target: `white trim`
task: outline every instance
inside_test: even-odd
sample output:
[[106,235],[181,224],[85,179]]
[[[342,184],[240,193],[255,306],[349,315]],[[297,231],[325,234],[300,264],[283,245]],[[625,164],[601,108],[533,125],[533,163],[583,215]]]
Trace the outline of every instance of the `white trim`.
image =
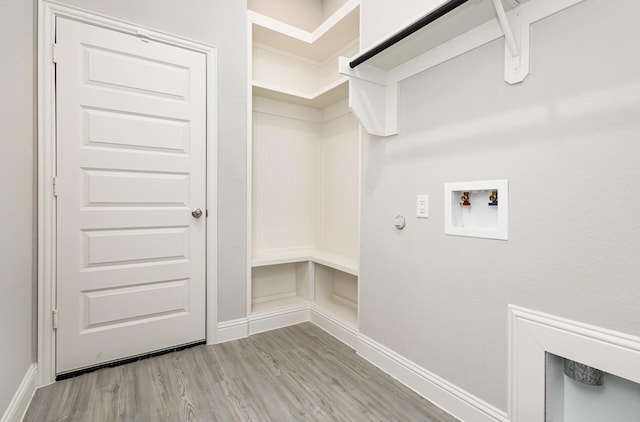
[[349,0],[329,17],[317,28],[311,32],[298,28],[294,26],[254,11],[248,10],[247,14],[249,25],[253,24],[261,26],[275,31],[308,44],[313,44],[322,37],[341,20],[359,6],[359,0]]
[[206,245],[207,250],[206,257],[206,290],[207,294],[206,303],[206,339],[209,344],[216,341],[218,334],[218,280],[217,276],[218,272],[218,182],[217,178],[218,170],[218,108],[217,49],[213,47],[203,46],[206,57],[207,69],[206,83],[207,87],[207,160],[206,164],[207,180],[207,222]]
[[485,422],[505,422],[509,420],[506,413],[485,402],[462,389],[398,354],[372,339],[360,334],[358,338],[357,353],[374,365],[450,414],[464,421]]
[[357,328],[346,323],[334,317],[323,309],[316,305],[311,305],[310,321],[314,324],[333,336],[355,350],[357,346],[359,332]]
[[[218,323],[218,332],[217,337],[215,343],[222,343],[234,340],[245,338],[248,336],[249,323],[247,318],[242,318],[240,319],[232,320]],[[207,344],[213,344],[212,342]]]
[[243,338],[255,334],[306,322],[311,322],[349,346],[355,349],[357,343],[358,333],[357,328],[336,318],[320,307],[312,303],[300,305],[252,315],[247,318],[243,318],[218,323],[218,335],[216,343],[220,343]]
[[245,272],[246,276],[245,283],[245,315],[249,315],[251,311],[252,269],[252,260],[253,250],[252,246],[253,228],[253,188],[252,184],[253,170],[253,111],[254,105],[252,80],[253,82],[253,26],[248,10],[247,39],[247,123],[246,154],[246,173],[247,177],[246,192],[246,241]]
[[505,43],[512,57],[518,57],[520,54],[511,26],[509,22],[503,5],[500,0],[493,0],[494,8],[496,11],[501,28],[502,27],[505,37]]
[[134,35],[142,33],[149,39],[202,53],[206,55],[207,71],[207,205],[209,213],[207,228],[207,309],[214,311],[206,314],[206,336],[208,341],[215,341],[217,333],[217,71],[217,51],[214,47],[79,9],[44,0],[39,0],[38,5],[38,211],[38,322],[38,367],[36,385],[42,386],[55,381],[55,333],[52,327],[52,312],[55,307],[55,270],[56,254],[55,248],[56,220],[52,183],[55,166],[55,86],[52,56],[55,37],[55,21],[58,16]]
[[52,312],[55,307],[55,287],[54,283],[55,265],[55,223],[56,219],[51,181],[53,180],[55,164],[55,150],[53,146],[55,137],[55,84],[52,60],[53,49],[50,48],[55,38],[55,14],[51,5],[41,0],[38,4],[38,131],[38,251],[38,317],[38,360],[37,385],[41,386],[53,382],[55,378],[55,334],[52,327]]
[[545,421],[546,352],[580,362],[637,383],[640,383],[640,337],[630,335],[510,305],[509,310],[509,362],[510,366],[509,413],[513,422]]
[[1,422],[21,422],[28,408],[30,402],[36,390],[36,383],[37,365],[33,362],[29,367],[10,403],[0,421]]
[[296,306],[253,315],[251,315],[247,318],[248,322],[248,334],[251,335],[297,324],[310,321],[310,304],[303,304],[305,305]]
[[342,272],[356,276],[359,275],[358,263],[354,258],[344,255],[340,255],[312,248],[306,249],[296,249],[280,251],[272,254],[267,254],[255,256],[251,263],[251,268],[282,264],[303,262],[307,261],[335,269]]

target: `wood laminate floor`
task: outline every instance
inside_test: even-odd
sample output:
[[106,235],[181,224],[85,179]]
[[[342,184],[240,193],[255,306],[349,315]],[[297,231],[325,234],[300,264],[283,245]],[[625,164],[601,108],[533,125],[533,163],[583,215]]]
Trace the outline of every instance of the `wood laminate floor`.
[[104,369],[55,383],[37,391],[23,421],[47,422],[52,421],[273,421],[405,421],[451,422],[457,420],[356,355],[354,351],[311,323],[305,323],[214,346],[200,346],[112,368]]

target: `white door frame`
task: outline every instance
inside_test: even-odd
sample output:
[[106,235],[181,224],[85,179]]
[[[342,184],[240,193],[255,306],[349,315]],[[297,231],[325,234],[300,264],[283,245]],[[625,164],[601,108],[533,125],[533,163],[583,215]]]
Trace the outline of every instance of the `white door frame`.
[[208,344],[216,343],[217,334],[217,72],[217,50],[213,47],[79,9],[61,5],[44,0],[39,0],[38,7],[38,289],[37,387],[55,382],[55,337],[53,312],[55,308],[56,276],[56,212],[53,191],[53,178],[55,174],[56,159],[55,78],[53,61],[54,57],[55,23],[56,17],[63,17],[117,31],[203,53],[206,57],[207,112],[206,116],[207,132],[207,191],[207,207],[208,211],[206,241],[206,340]]

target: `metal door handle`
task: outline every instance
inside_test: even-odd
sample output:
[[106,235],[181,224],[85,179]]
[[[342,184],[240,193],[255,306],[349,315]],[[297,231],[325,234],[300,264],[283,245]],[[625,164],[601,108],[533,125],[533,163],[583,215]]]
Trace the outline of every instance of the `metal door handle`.
[[194,218],[200,218],[203,214],[202,210],[199,208],[193,209],[191,213]]

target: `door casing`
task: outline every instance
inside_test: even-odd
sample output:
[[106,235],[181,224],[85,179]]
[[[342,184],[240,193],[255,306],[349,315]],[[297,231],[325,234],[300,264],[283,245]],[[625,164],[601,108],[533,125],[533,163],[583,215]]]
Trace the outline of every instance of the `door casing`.
[[56,211],[53,180],[56,173],[56,140],[54,43],[56,17],[64,17],[85,23],[200,52],[206,56],[206,108],[206,143],[207,147],[206,184],[208,218],[206,236],[206,340],[209,345],[215,343],[217,338],[217,131],[217,51],[214,47],[159,32],[130,23],[94,14],[84,10],[39,0],[38,5],[38,162],[38,257],[37,376],[36,383],[38,387],[55,382],[55,341],[54,318],[56,283]]

